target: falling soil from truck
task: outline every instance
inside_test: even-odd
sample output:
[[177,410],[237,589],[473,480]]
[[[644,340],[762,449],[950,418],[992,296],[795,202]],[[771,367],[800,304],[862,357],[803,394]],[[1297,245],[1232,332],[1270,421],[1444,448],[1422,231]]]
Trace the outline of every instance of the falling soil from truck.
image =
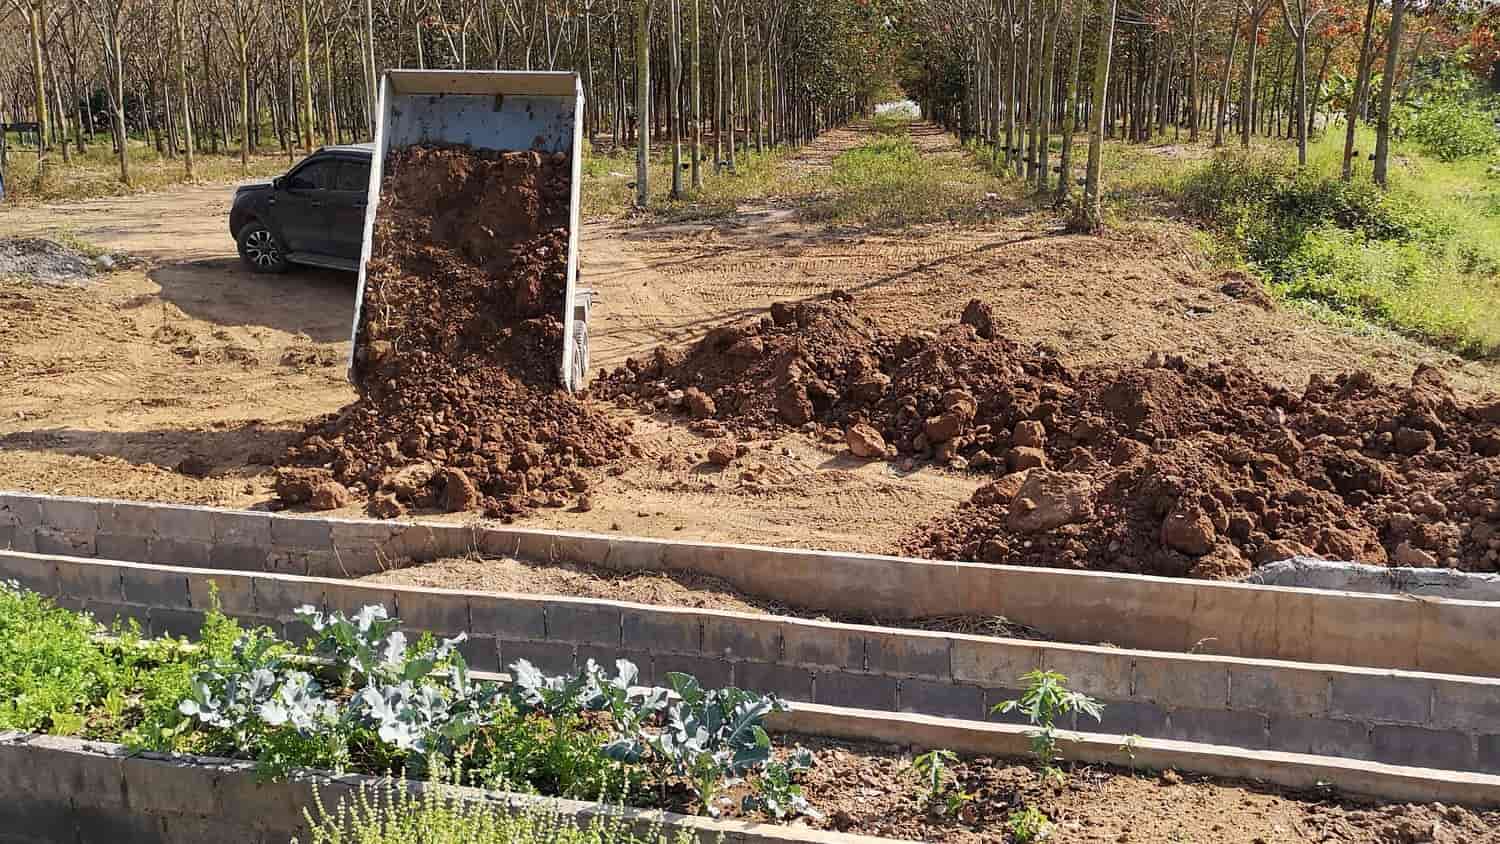
[[611,374],[592,388],[623,403],[695,416],[695,430],[745,433],[792,426],[847,446],[854,457],[891,460],[899,470],[914,470],[925,461],[995,476],[958,510],[911,531],[892,551],[926,557],[1204,577],[1238,577],[1258,563],[1304,554],[1368,562],[1500,571],[1500,398],[1474,404],[1459,401],[1437,370],[1419,367],[1409,387],[1385,387],[1364,371],[1313,380],[1298,390],[1272,385],[1236,364],[1194,365],[1174,356],[1155,356],[1139,365],[1068,369],[1046,348],[1024,347],[997,334],[985,303],[972,301],[958,324],[895,337],[881,332],[859,314],[850,296],[835,294],[822,300],[774,305],[767,316],[717,328],[689,350],[662,349]]
[[283,502],[325,508],[344,506],[352,495],[367,496],[372,514],[393,517],[411,506],[456,511],[482,509],[502,518],[542,505],[564,506],[588,489],[580,470],[620,457],[626,432],[616,422],[586,407],[559,386],[564,329],[571,169],[567,154],[526,151],[491,152],[459,147],[410,146],[387,155],[355,346],[354,367],[361,398],[337,413],[309,425],[301,442],[289,450],[278,473],[277,491]]

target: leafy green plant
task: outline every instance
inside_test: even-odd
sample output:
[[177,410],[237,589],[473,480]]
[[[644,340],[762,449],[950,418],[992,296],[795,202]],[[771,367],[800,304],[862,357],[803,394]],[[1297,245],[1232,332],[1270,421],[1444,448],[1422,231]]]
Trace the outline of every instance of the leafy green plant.
[[1439,94],[1402,112],[1397,127],[1405,137],[1416,142],[1425,153],[1443,161],[1455,161],[1465,158],[1490,155],[1500,146],[1500,134],[1496,131],[1494,114],[1476,99],[1452,94]]
[[992,711],[997,714],[1020,711],[1036,729],[1030,732],[1032,751],[1047,776],[1060,779],[1063,775],[1055,763],[1059,760],[1057,718],[1081,713],[1093,717],[1097,723],[1102,721],[1103,705],[1089,696],[1066,688],[1067,677],[1057,672],[1033,670],[1022,676],[1021,680],[1027,687],[1019,699],[1005,701],[996,705]]
[[933,749],[912,759],[912,769],[918,778],[925,792],[924,799],[930,810],[949,817],[958,817],[976,796],[957,787],[956,779],[952,776],[948,766],[958,761],[958,756],[948,749]]
[[756,791],[742,800],[742,807],[747,811],[760,811],[779,820],[799,815],[817,819],[823,816],[808,803],[801,786],[794,782],[795,775],[812,767],[814,760],[812,752],[800,748],[784,761],[768,761],[754,785]]
[[1047,839],[1052,832],[1052,825],[1047,816],[1034,806],[1028,806],[1023,809],[1013,811],[1008,816],[1007,825],[1016,844],[1029,844]]

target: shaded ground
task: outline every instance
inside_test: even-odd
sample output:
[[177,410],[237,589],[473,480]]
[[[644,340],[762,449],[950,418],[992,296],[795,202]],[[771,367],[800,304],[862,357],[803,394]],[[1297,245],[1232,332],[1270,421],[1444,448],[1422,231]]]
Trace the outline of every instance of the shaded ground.
[[[169,192],[0,211],[0,234],[71,233],[96,245],[147,258],[147,268],[109,274],[91,291],[0,288],[0,471],[0,487],[254,507],[270,499],[270,463],[300,426],[353,400],[343,374],[353,297],[352,275],[299,269],[283,276],[258,276],[240,270],[225,225],[231,190],[226,186],[196,186]],[[1067,365],[1143,361],[1151,351],[1181,354],[1193,362],[1233,358],[1274,383],[1303,384],[1309,375],[1366,367],[1384,381],[1407,382],[1419,361],[1441,367],[1459,395],[1477,395],[1500,384],[1495,368],[1470,363],[1400,340],[1348,334],[1287,312],[1266,310],[1220,291],[1229,278],[1207,266],[1191,230],[1163,223],[1128,225],[1099,240],[1058,234],[1051,214],[1021,213],[982,227],[926,226],[882,234],[798,223],[793,208],[747,205],[730,222],[690,225],[588,224],[583,236],[582,281],[601,291],[591,330],[595,368],[614,367],[663,343],[690,343],[719,323],[792,299],[840,288],[858,291],[860,305],[882,328],[904,331],[953,321],[970,297],[991,301],[1000,331],[1021,342],[1050,344]],[[865,551],[887,550],[912,527],[955,508],[979,486],[974,478],[931,467],[914,472],[847,459],[844,446],[781,433],[758,439],[728,470],[706,461],[712,441],[667,420],[618,411],[636,424],[630,441],[640,452],[623,474],[591,473],[591,510],[543,509],[524,522],[535,526]],[[857,130],[829,134],[788,166],[817,166],[863,138]],[[172,471],[189,455],[206,460],[211,474],[201,479]]]

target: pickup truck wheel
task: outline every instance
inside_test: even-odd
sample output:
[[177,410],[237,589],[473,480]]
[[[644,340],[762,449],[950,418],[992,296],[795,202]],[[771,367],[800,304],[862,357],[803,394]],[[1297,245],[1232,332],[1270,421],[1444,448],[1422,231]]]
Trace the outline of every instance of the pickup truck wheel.
[[251,271],[262,273],[278,273],[286,271],[288,264],[285,253],[273,232],[260,222],[251,222],[242,228],[237,238],[238,251],[242,261]]

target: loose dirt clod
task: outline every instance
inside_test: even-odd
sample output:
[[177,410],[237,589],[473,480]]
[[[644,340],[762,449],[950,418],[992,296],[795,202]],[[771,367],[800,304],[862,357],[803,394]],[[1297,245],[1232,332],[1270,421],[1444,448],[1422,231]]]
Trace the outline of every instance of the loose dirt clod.
[[655,410],[679,410],[668,396],[689,387],[702,392],[718,424],[745,433],[792,426],[829,429],[858,456],[877,456],[881,448],[958,468],[979,469],[1000,476],[956,511],[908,533],[895,551],[929,557],[1210,577],[1238,577],[1255,564],[1306,552],[1330,558],[1385,563],[1392,559],[1482,571],[1500,570],[1500,407],[1493,398],[1469,407],[1459,401],[1437,370],[1419,367],[1409,387],[1381,386],[1366,372],[1314,378],[1300,392],[1270,384],[1235,364],[1194,365],[1174,356],[1155,355],[1140,365],[1068,370],[1047,350],[980,335],[988,308],[972,302],[958,325],[896,337],[883,334],[857,312],[849,295],[837,293],[824,299],[774,305],[768,318],[721,326],[687,352],[658,349],[648,361],[632,361],[596,384],[596,391]]
[[[359,495],[389,493],[398,505],[463,510],[481,507],[503,518],[555,501],[571,484],[568,474],[576,468],[600,465],[621,455],[624,430],[559,388],[571,175],[567,155],[524,151],[494,153],[464,148],[413,146],[391,153],[387,159],[355,354],[361,399],[336,414],[309,426],[301,443],[288,451],[285,466],[323,468]],[[370,510],[378,515],[399,510],[383,499]]]

